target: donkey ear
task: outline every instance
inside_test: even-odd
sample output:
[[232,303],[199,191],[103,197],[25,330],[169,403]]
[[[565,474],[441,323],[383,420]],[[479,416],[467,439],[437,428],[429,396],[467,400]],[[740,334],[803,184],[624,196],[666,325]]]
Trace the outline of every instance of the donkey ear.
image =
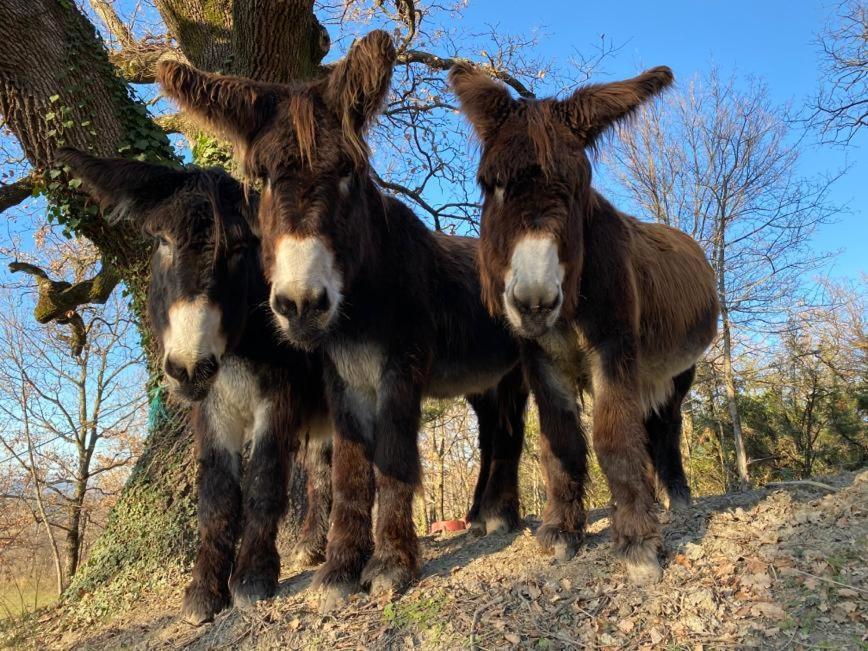
[[277,98],[277,85],[258,82],[242,77],[220,75],[204,72],[178,61],[164,60],[157,65],[157,79],[167,96],[175,100],[182,108],[207,127],[243,146],[247,145],[273,112]]
[[580,88],[568,99],[558,102],[555,106],[555,113],[561,120],[568,127],[587,144],[592,144],[606,129],[631,116],[643,103],[661,92],[675,81],[671,69],[665,66],[650,69],[631,79],[605,84],[590,85]]
[[353,131],[358,134],[362,134],[379,111],[389,89],[396,53],[391,37],[386,31],[376,30],[354,43],[346,57],[334,66],[327,79],[326,96],[331,105],[337,109],[342,121],[345,132]]
[[96,157],[73,148],[62,148],[55,153],[55,162],[70,167],[70,176],[81,179],[84,190],[98,202],[102,209],[114,208],[123,210],[133,205],[142,208],[155,205],[174,193],[185,181],[187,172],[162,165],[131,160]]
[[494,133],[514,107],[515,102],[505,85],[493,79],[482,71],[467,63],[460,63],[453,66],[449,74],[450,83],[459,100],[463,111],[475,129],[481,141],[485,141]]

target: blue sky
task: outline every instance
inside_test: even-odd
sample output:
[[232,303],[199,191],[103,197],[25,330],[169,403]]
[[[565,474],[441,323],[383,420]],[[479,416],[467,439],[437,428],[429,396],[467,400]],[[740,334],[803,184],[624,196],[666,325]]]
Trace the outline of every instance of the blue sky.
[[[544,2],[506,2],[494,0],[471,0],[461,26],[469,31],[489,25],[509,33],[526,34],[536,29],[545,34],[538,47],[541,56],[565,62],[577,51],[591,53],[603,34],[621,49],[604,63],[602,80],[630,76],[640,69],[656,65],[669,65],[678,80],[686,81],[716,65],[724,78],[735,72],[743,82],[752,74],[766,80],[772,99],[781,104],[792,101],[794,108],[800,106],[816,91],[819,75],[816,36],[835,9],[832,1],[804,0],[791,1],[771,0],[669,0],[665,2],[581,2],[577,0],[548,0]],[[837,223],[823,226],[815,236],[814,247],[826,251],[842,251],[830,268],[832,275],[854,277],[868,270],[864,257],[868,249],[868,133],[863,132],[848,149],[812,146],[803,154],[801,172],[808,177],[852,166],[846,175],[836,183],[830,199],[834,204],[847,206],[849,214],[841,215]]]

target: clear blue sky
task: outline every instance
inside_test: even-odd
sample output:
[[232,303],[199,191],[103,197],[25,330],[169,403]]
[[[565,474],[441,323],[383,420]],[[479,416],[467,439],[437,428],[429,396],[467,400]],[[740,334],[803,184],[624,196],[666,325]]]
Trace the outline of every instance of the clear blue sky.
[[[782,104],[792,100],[794,107],[802,105],[816,90],[819,75],[817,49],[813,41],[834,9],[831,0],[683,0],[616,2],[586,2],[579,0],[550,0],[531,2],[471,0],[462,27],[470,32],[489,24],[511,33],[526,34],[537,28],[546,34],[539,44],[539,55],[565,62],[577,51],[590,53],[602,34],[623,48],[604,63],[605,78],[628,77],[644,66],[669,65],[678,79],[685,81],[717,64],[723,77],[735,72],[742,81],[752,74],[766,79],[772,99]],[[834,172],[849,163],[852,169],[835,186],[831,201],[848,206],[850,214],[841,216],[838,223],[823,226],[814,239],[816,248],[828,251],[843,250],[832,266],[833,275],[855,277],[868,270],[865,257],[868,252],[868,133],[863,132],[848,150],[812,146],[803,156],[802,173],[810,177],[825,171]]]

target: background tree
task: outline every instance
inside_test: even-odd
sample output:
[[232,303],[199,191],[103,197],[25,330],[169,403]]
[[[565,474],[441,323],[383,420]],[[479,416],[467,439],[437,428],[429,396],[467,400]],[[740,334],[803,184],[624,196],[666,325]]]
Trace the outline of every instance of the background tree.
[[862,0],[845,0],[837,3],[835,10],[817,41],[821,56],[821,83],[813,104],[813,112],[810,120],[819,131],[824,142],[847,144],[868,125],[868,5]]
[[[5,290],[0,319],[0,415],[4,432],[0,438],[1,461],[19,465],[31,490],[19,490],[17,497],[33,505],[35,517],[40,520],[54,559],[57,591],[63,591],[78,569],[88,528],[104,525],[91,509],[114,491],[101,481],[103,476],[130,467],[137,451],[143,416],[145,373],[133,323],[119,294],[112,298],[106,308],[88,307],[81,310],[81,339],[78,343],[63,325],[52,324],[47,328],[33,328],[29,323],[32,303],[16,291]],[[64,243],[62,254],[55,250],[53,268],[62,273],[62,261],[72,262],[72,277],[79,280],[93,270],[95,251]],[[14,500],[14,491],[6,497]]]
[[737,475],[743,486],[750,480],[739,403],[739,380],[735,363],[739,350],[757,350],[772,332],[784,329],[788,305],[803,284],[805,274],[817,268],[826,256],[811,250],[809,242],[816,227],[830,219],[838,209],[827,200],[832,178],[809,179],[798,175],[799,144],[785,117],[784,110],[773,105],[763,84],[752,80],[745,90],[738,90],[733,79],[723,80],[714,70],[706,79],[695,80],[641,112],[635,124],[622,130],[611,154],[614,174],[632,202],[653,219],[685,230],[702,244],[716,273],[721,311],[720,333],[712,360],[712,378],[722,386],[735,448]]

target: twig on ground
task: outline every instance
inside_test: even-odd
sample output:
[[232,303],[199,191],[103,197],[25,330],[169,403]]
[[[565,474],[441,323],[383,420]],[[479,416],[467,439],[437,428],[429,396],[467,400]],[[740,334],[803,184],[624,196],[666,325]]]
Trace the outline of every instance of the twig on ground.
[[786,481],[772,482],[765,484],[765,488],[770,488],[786,486],[797,486],[801,485],[819,488],[833,492],[838,492],[838,489],[824,483],[812,480],[792,480],[790,481]]

